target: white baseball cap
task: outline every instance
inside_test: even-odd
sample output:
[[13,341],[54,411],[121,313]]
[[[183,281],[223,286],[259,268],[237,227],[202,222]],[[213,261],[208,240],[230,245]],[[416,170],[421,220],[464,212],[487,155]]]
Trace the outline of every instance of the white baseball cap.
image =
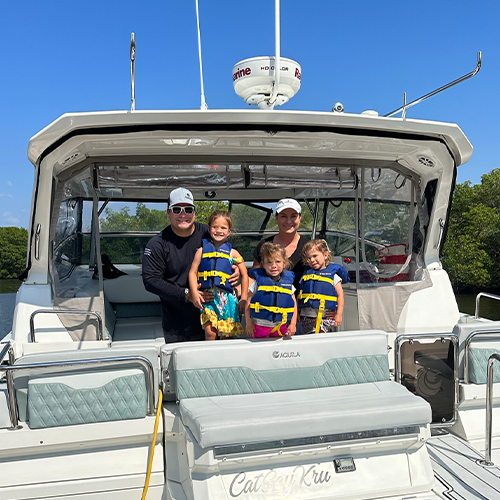
[[276,206],[276,214],[278,214],[282,211],[288,208],[290,208],[294,210],[299,214],[301,214],[301,207],[299,203],[294,199],[283,199],[279,200]]
[[169,197],[169,202],[168,204],[169,208],[175,205],[180,204],[188,204],[194,206],[194,199],[192,193],[188,190],[184,188],[177,188],[172,190]]

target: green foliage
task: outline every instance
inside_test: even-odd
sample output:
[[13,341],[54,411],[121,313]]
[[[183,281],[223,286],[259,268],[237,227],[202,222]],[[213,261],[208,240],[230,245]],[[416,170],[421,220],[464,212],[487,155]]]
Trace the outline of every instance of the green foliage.
[[14,227],[0,227],[0,279],[15,278],[26,268],[26,254],[28,235],[27,229]]
[[495,169],[488,174],[483,175],[481,184],[473,185],[468,181],[462,184],[458,184],[455,188],[449,223],[448,236],[443,251],[443,265],[449,275],[455,289],[459,290],[470,289],[478,289],[499,290],[500,284],[500,169]]
[[[105,217],[101,217],[100,221],[101,243],[101,254],[107,254],[112,262],[125,264],[140,263],[142,253],[150,238],[149,236],[120,236],[106,237],[105,233],[118,232],[138,232],[153,231],[158,232],[170,224],[166,210],[150,209],[143,203],[138,202],[135,215],[130,214],[130,208],[126,206],[117,211],[110,208],[105,209]],[[211,213],[217,209],[228,209],[228,203],[217,201],[196,202],[196,219],[200,222],[206,222]],[[88,254],[90,250],[90,241],[85,238],[83,256],[88,259]]]
[[[150,209],[143,203],[138,202],[136,208],[136,214],[131,216],[129,206],[124,207],[118,211],[115,211],[110,208],[105,208],[105,217],[100,219],[100,229],[101,233],[105,232],[124,231],[160,231],[165,227],[170,224],[166,210]],[[227,202],[215,201],[204,201],[200,202],[195,202],[196,208],[196,219],[200,222],[206,222],[211,213],[217,209],[227,209],[228,205]]]

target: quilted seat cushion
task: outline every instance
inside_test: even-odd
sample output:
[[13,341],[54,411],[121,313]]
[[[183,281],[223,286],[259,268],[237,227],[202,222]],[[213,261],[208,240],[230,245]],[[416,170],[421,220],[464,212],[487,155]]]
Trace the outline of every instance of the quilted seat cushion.
[[107,372],[77,373],[56,376],[50,375],[31,378],[28,383],[28,415],[30,428],[42,428],[129,419],[145,418],[147,410],[147,398],[145,376],[141,369],[132,368]]
[[[487,384],[487,366],[489,357],[494,353],[500,354],[500,350],[489,348],[480,348],[470,347],[470,354],[469,377],[469,382],[476,384]],[[493,379],[494,383],[500,382],[500,367],[499,362],[495,360],[494,362]]]
[[415,425],[424,426],[431,422],[431,410],[429,404],[421,398],[412,394],[403,386],[391,381],[378,382],[281,392],[181,399],[179,405],[182,421],[190,430],[202,448],[220,445],[239,444],[353,432],[376,430]]

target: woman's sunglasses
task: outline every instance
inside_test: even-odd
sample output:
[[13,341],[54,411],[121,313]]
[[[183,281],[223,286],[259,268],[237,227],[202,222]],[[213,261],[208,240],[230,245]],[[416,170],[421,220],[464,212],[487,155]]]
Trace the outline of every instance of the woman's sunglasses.
[[182,213],[183,212],[188,215],[192,215],[194,213],[195,209],[195,207],[189,206],[183,207],[175,206],[171,208],[171,210],[174,215],[178,215]]

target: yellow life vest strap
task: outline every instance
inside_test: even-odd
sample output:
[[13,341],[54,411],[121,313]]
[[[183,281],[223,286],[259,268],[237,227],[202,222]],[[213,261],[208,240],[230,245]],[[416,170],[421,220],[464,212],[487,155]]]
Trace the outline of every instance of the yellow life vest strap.
[[[335,302],[339,299],[335,296],[330,296],[322,294],[312,293],[303,293],[303,291],[300,291],[298,297],[300,299],[304,299],[304,303],[310,300],[321,300],[319,301],[323,303],[323,309],[325,301],[333,301]],[[320,306],[321,308],[321,303]]]
[[206,271],[198,272],[198,278],[202,278],[206,281],[208,277],[220,277],[221,279],[221,284],[224,285],[226,280],[231,276],[227,274],[220,271],[214,270],[211,271]]
[[300,290],[298,298],[301,299],[305,299],[304,302],[306,302],[311,299],[312,300],[318,300],[320,301],[317,318],[316,322],[315,333],[319,333],[320,328],[326,301],[338,301],[337,297],[311,293],[309,294],[305,294]]
[[306,281],[310,280],[319,281],[323,281],[328,283],[334,286],[334,282],[333,279],[324,276],[313,274],[307,274],[302,276],[301,281]]
[[294,307],[288,308],[282,308],[274,306],[267,306],[263,305],[258,302],[255,302],[250,304],[250,308],[254,309],[257,314],[261,310],[259,309],[264,309],[276,314],[282,314],[284,315],[288,313],[293,313],[295,309]]
[[257,291],[261,291],[272,292],[288,294],[288,295],[292,295],[292,290],[274,285],[262,285],[258,286]]
[[281,337],[282,335],[279,329],[282,325],[287,323],[287,316],[290,312],[292,315],[295,310],[295,307],[289,308],[281,308],[273,306],[264,306],[257,302],[250,304],[250,308],[256,310],[254,311],[258,313],[260,309],[264,309],[269,311],[273,313],[278,313],[282,314],[282,319],[281,323],[277,325],[272,329],[270,333],[278,332]]
[[216,258],[223,258],[230,259],[230,255],[225,253],[214,251],[216,252],[202,253],[202,258],[209,258],[207,259]]

